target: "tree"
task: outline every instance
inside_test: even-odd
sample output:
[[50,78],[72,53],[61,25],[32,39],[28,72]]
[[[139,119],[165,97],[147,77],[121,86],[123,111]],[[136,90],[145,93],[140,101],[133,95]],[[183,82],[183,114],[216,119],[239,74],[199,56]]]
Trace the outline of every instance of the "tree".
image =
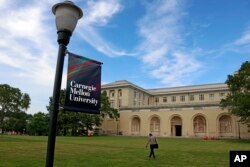
[[81,117],[78,115],[82,113],[78,113],[66,111],[59,111],[58,115],[57,128],[57,133],[64,136],[69,135],[71,134],[72,136],[76,135],[77,128],[79,127],[79,121],[80,121],[79,117]]
[[27,125],[27,130],[28,134],[41,136],[42,135],[47,135],[48,132],[49,118],[48,114],[42,113],[43,112],[39,112],[35,114],[34,114],[32,118],[30,119],[28,124]]
[[18,112],[17,111],[9,113],[3,123],[3,126],[6,131],[11,131],[11,132],[13,131],[17,133],[24,133],[26,126],[27,114],[24,112]]
[[119,114],[117,109],[115,109],[112,107],[111,106],[109,100],[109,98],[107,96],[107,92],[105,91],[103,91],[101,95],[101,110],[100,108],[102,118],[106,117],[104,116],[109,116],[109,117],[117,120],[119,118]]
[[89,129],[90,131],[94,130],[95,125],[96,126],[100,126],[101,124],[101,120],[100,116],[95,114],[91,114],[81,113],[80,118],[79,116],[80,120],[79,122],[82,128],[81,128],[84,134],[85,132],[85,135],[88,135]]
[[24,93],[23,96],[22,104],[23,108],[27,111],[30,105],[30,102],[31,100],[28,94],[26,93]]
[[[65,111],[59,111],[58,115],[57,128],[57,134],[66,135],[70,133],[72,134],[70,135],[77,135],[77,131],[83,131],[87,134],[88,130],[93,130],[92,128],[95,126],[100,126],[102,121],[102,118],[107,115],[111,118],[117,119],[119,116],[118,111],[110,106],[110,105],[106,92],[104,91],[101,95],[101,108],[100,110],[101,114],[99,115],[96,114],[80,113]],[[66,90],[61,90],[60,94],[60,98],[59,102],[60,106],[63,106],[64,104],[66,94]],[[52,104],[52,97],[50,97],[49,100],[49,106],[48,104],[47,109],[50,113],[51,112]]]
[[230,93],[228,94],[226,98],[221,100],[220,105],[221,103],[222,108],[228,108],[231,113],[235,115],[240,117],[240,121],[245,124],[250,125],[250,62],[247,61],[242,64],[240,69],[234,74],[232,75],[228,75],[228,77],[226,81],[227,86],[228,85]]
[[[30,103],[30,99],[31,100],[28,94],[24,93],[21,92],[20,89],[11,87],[7,84],[0,84],[0,128],[4,129],[4,119],[8,119],[11,115],[11,113],[25,112],[29,107]],[[8,118],[7,117],[8,115]]]

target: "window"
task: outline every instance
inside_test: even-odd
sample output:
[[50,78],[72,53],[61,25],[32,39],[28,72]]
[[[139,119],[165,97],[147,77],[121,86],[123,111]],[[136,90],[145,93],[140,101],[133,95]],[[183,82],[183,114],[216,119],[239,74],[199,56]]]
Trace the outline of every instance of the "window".
[[199,94],[199,99],[200,101],[204,101],[204,94]]
[[232,124],[231,117],[226,115],[222,116],[219,120],[219,127],[220,133],[232,133]]
[[155,132],[158,133],[160,132],[160,121],[158,117],[153,117],[150,122],[150,132],[154,132],[155,134]]
[[209,100],[212,101],[214,100],[214,94],[210,93],[212,94],[209,94]]
[[113,109],[115,105],[114,103],[114,100],[110,100],[110,105]]
[[225,95],[225,93],[219,93],[220,100],[221,99],[223,99]]
[[142,102],[143,104],[141,105],[145,105],[145,95],[143,93],[143,98]]
[[123,100],[119,99],[118,104],[119,107],[123,106],[122,105],[122,101]]
[[159,97],[156,97],[155,100],[156,103],[160,102],[159,101]]
[[118,92],[119,96],[120,98],[122,95],[122,90],[120,88]]
[[176,102],[176,96],[172,96],[172,97],[171,101],[174,102]]
[[163,97],[163,102],[166,103],[167,101],[167,97]]
[[185,101],[185,96],[180,96],[180,101],[183,102]]
[[134,117],[132,120],[132,124],[131,128],[132,134],[139,134],[140,132],[140,119],[138,117]]
[[136,106],[136,100],[134,100],[133,103],[134,106]]
[[195,100],[194,95],[189,95],[189,101],[194,101]]
[[137,94],[136,90],[135,92],[134,90],[134,98],[136,98]]
[[202,116],[197,116],[194,118],[193,125],[195,135],[197,133],[205,133],[206,131],[206,121],[204,117]]
[[114,90],[111,90],[110,93],[110,97],[114,97],[115,95],[115,94]]

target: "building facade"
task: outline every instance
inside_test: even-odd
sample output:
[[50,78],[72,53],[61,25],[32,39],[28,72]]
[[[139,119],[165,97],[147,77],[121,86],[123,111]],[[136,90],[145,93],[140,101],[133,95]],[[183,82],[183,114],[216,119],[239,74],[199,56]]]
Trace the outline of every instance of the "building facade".
[[157,136],[170,137],[178,136],[187,137],[205,137],[203,136],[214,138],[222,137],[233,138],[250,138],[250,134],[248,131],[248,127],[238,122],[239,119],[235,116],[230,114],[227,109],[221,109],[219,105],[221,99],[226,97],[229,90],[226,84],[221,83],[176,87],[153,89],[144,89],[132,83],[125,80],[123,80],[103,85],[102,86],[102,91],[106,91],[110,101],[111,106],[118,109],[120,114],[119,122],[108,118],[106,118],[101,126],[104,133],[113,134],[131,135],[142,136],[147,136],[150,132]]

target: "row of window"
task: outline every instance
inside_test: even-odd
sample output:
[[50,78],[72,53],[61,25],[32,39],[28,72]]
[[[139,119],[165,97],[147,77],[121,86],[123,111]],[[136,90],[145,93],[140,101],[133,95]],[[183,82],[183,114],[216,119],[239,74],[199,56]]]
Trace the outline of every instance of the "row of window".
[[[110,90],[109,95],[111,97],[115,97],[115,90]],[[122,97],[122,90],[120,88],[118,91],[118,96],[121,97]]]
[[[180,100],[180,102],[185,102],[186,100],[189,101],[195,101],[195,95],[189,95],[187,100],[186,96],[182,95],[183,96],[179,96]],[[199,94],[198,97],[199,101],[204,101],[205,99],[205,94]],[[213,93],[209,93],[211,94],[208,94],[208,97],[210,101],[213,101],[215,96]],[[171,96],[170,98],[171,102],[176,102],[177,100],[177,96]],[[167,103],[168,101],[168,97],[163,97],[162,100],[163,103]],[[225,94],[226,93],[219,93],[219,95],[220,99],[224,98]],[[156,103],[159,103],[159,97],[156,97],[155,100]]]
[[[136,94],[139,94],[139,99],[141,98],[141,94],[139,92],[135,91],[134,92],[134,97],[135,99],[138,95]],[[195,99],[195,95],[189,95],[189,101],[194,101]],[[209,100],[214,100],[214,93],[210,93],[209,96]],[[202,101],[204,100],[204,94],[199,94],[199,100]],[[114,97],[115,96],[115,92],[116,91],[112,90],[110,92],[110,97]],[[185,101],[186,96],[180,96],[180,101],[183,102]],[[120,88],[118,91],[118,96],[121,97],[122,97],[122,91]],[[176,96],[172,96],[171,99],[172,102],[175,102],[176,100]],[[225,96],[225,93],[219,93],[219,97],[222,98]],[[163,102],[167,102],[167,97],[163,97]],[[159,102],[159,97],[156,97],[155,100],[155,102]],[[144,98],[144,93],[143,96]]]
[[[185,95],[177,96],[167,96],[160,98],[161,97],[155,97],[155,102],[157,105],[160,101],[161,98],[162,100],[163,103],[172,102],[176,102],[178,97],[180,102],[184,102],[188,101],[191,102],[196,100],[197,97],[199,101],[204,101],[205,99],[206,94],[192,95],[193,94],[186,96]],[[141,99],[141,93],[137,92],[139,91],[134,90],[134,97],[133,106],[141,105],[145,105],[145,97],[143,93],[143,99]],[[214,101],[215,97],[215,95],[214,93],[210,93],[209,95],[208,93],[208,98],[210,101]],[[114,98],[115,96],[115,90],[110,90],[109,95],[110,98]],[[225,93],[219,93],[219,98],[221,99],[225,97]],[[122,91],[120,88],[118,91],[118,96],[121,97],[122,97]],[[121,104],[121,99],[119,99],[118,105],[120,108]],[[115,101],[111,100],[111,106],[114,106],[114,102]],[[147,97],[147,103],[149,106],[149,97]]]

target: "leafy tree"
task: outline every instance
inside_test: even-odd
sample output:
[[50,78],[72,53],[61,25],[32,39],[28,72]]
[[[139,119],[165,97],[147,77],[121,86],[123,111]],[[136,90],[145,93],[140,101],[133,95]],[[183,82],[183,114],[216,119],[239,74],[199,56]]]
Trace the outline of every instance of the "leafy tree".
[[39,136],[43,135],[47,135],[48,132],[49,118],[48,114],[42,113],[43,112],[39,112],[35,114],[34,114],[32,118],[30,119],[28,124],[27,125],[27,130],[29,134],[34,135],[39,135]]
[[76,135],[77,128],[79,125],[79,117],[77,113],[65,111],[59,111],[58,116],[57,126],[57,130],[58,134],[66,136],[67,134],[68,136],[71,131],[71,135]]
[[117,109],[112,108],[110,104],[109,99],[107,96],[107,92],[105,91],[103,91],[101,95],[101,110],[100,108],[102,118],[106,117],[104,116],[109,116],[110,118],[117,119],[119,118],[119,114]]
[[[30,104],[30,100],[31,100],[28,94],[24,93],[21,92],[20,89],[16,88],[14,88],[6,84],[0,84],[0,128],[5,129],[3,128],[7,126],[4,126],[4,119],[8,119],[12,116],[11,113],[15,113],[24,112],[28,109]],[[7,117],[8,115],[8,118]]]
[[31,100],[28,94],[26,93],[24,93],[23,96],[22,105],[23,109],[25,109],[27,111],[30,105],[30,102]]
[[87,134],[89,130],[93,130],[93,127],[96,126],[100,126],[101,124],[101,119],[99,115],[91,114],[82,113],[80,116],[80,120],[79,122],[82,128],[84,134],[85,133],[87,135],[89,134]]
[[12,112],[8,114],[3,123],[3,126],[6,131],[13,131],[19,133],[24,133],[26,126],[27,114],[24,112]]
[[[119,116],[119,115],[117,110],[112,108],[110,105],[106,92],[103,92],[101,96],[101,114],[99,115],[95,114],[81,113],[72,112],[64,111],[59,111],[58,115],[57,128],[57,134],[66,135],[68,135],[71,131],[71,135],[76,135],[81,132],[86,133],[89,131],[87,130],[92,130],[93,126],[100,126],[102,121],[102,118],[107,115],[111,118],[116,118],[116,120]],[[61,107],[62,106],[63,106],[66,94],[66,90],[61,90],[59,103]],[[49,106],[48,104],[47,109],[50,113],[51,112],[52,104],[52,97],[50,97],[49,100]]]
[[225,99],[222,99],[220,103],[223,109],[227,107],[231,113],[235,115],[240,117],[240,121],[249,125],[250,125],[250,62],[248,61],[247,61],[242,64],[240,69],[234,74],[232,75],[228,75],[228,77],[226,81],[227,86],[228,85],[230,92]]
[[[71,132],[72,135],[74,135],[76,130],[75,130],[76,128],[75,127],[79,126],[79,119],[76,113],[65,111],[59,111],[57,121],[57,134],[60,135],[66,136],[67,135]],[[59,105],[62,106],[64,105],[65,98],[66,94],[66,90],[64,89],[65,90],[61,90],[60,94]],[[52,97],[50,97],[49,100],[49,105],[47,106],[47,110],[50,112],[48,113],[52,112]]]

